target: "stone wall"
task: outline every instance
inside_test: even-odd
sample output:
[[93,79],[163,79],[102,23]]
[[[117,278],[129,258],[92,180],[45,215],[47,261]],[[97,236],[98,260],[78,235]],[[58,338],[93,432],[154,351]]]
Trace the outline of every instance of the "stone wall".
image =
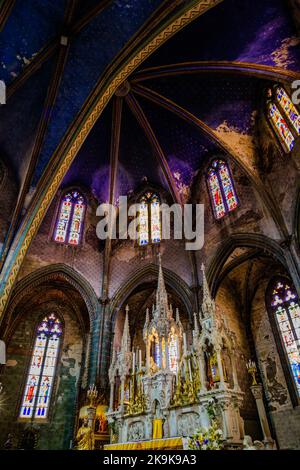
[[299,424],[299,407],[294,408],[289,393],[276,343],[265,304],[265,294],[267,286],[267,281],[261,283],[253,300],[251,323],[257,357],[259,365],[261,377],[264,387],[267,406],[270,414],[273,426],[280,449],[300,449]]
[[0,398],[4,401],[1,408],[0,433],[0,449],[4,443],[8,433],[13,433],[14,447],[19,447],[24,430],[30,426],[30,422],[18,419],[26,377],[30,362],[37,324],[40,320],[42,315],[53,311],[60,315],[64,325],[63,340],[60,349],[60,354],[57,366],[57,371],[51,401],[48,420],[41,424],[34,424],[38,436],[37,449],[68,449],[73,438],[73,431],[79,383],[81,375],[83,351],[83,333],[73,312],[65,303],[51,301],[37,308],[30,306],[14,327],[12,335],[8,342],[7,355],[8,363],[3,372],[1,379],[4,386],[4,391]]
[[101,293],[102,281],[102,253],[96,233],[96,225],[99,219],[96,218],[96,214],[97,202],[92,195],[87,195],[87,209],[84,224],[83,240],[80,246],[73,247],[56,243],[53,239],[55,224],[60,205],[61,197],[63,193],[59,191],[52,203],[47,213],[37,234],[30,247],[19,274],[18,280],[41,267],[57,263],[63,263],[73,268],[85,278],[92,286],[99,297]]
[[[232,160],[228,159],[228,163],[232,173],[236,191],[239,201],[239,206],[225,217],[220,220],[216,220],[214,216],[208,191],[205,175],[205,171],[206,167],[200,169],[194,185],[195,190],[192,198],[193,202],[204,204],[205,216],[204,220],[205,234],[205,240],[203,249],[196,253],[199,267],[203,261],[207,267],[208,267],[216,252],[222,245],[227,238],[234,234],[261,234],[276,240],[280,239],[280,235],[274,221],[271,216],[264,203],[262,197],[254,187],[245,172],[235,164]],[[275,188],[277,187],[274,181]],[[227,159],[222,156],[223,159]]]
[[246,363],[251,356],[245,325],[242,320],[238,305],[232,292],[226,286],[222,285],[219,289],[216,299],[217,308],[226,322],[230,330],[236,335],[237,359],[237,373],[239,385],[245,396],[241,412],[241,415],[244,420],[245,428],[245,434],[250,435],[255,439],[261,439],[261,430],[258,421],[258,417],[255,402],[250,389],[251,382],[246,367]]

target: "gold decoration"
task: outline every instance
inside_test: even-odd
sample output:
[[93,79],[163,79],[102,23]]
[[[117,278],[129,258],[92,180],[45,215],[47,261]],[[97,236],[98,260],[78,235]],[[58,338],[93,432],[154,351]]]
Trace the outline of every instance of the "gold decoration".
[[[131,394],[129,403],[127,407],[127,414],[130,415],[140,414],[145,412],[146,406],[146,402],[145,395],[143,391],[142,378],[143,372],[140,371],[137,375],[135,374],[132,375],[132,381]],[[135,388],[135,385],[135,384],[137,380],[137,384]]]
[[91,384],[87,392],[87,398],[89,401],[89,406],[91,407],[95,407],[96,405],[96,401],[98,396],[98,392],[95,385],[93,384],[92,386]]
[[[187,374],[183,382],[180,368],[177,374],[176,381],[175,391],[171,400],[171,407],[178,407],[189,404],[191,405],[198,402],[198,393],[200,390],[201,385],[200,380],[200,374],[199,367],[196,360],[192,372],[192,378],[191,380],[189,374]],[[191,359],[189,356],[185,361],[190,361]]]
[[94,448],[94,434],[92,430],[88,425],[88,419],[84,418],[82,426],[79,428],[76,437],[77,445],[76,449],[79,450],[93,450]]
[[211,377],[211,379],[213,383],[216,383],[220,382],[220,375],[218,366],[217,355],[215,351],[213,354],[210,354],[209,359],[209,365]]
[[[35,205],[34,209],[38,209],[30,222],[31,213],[29,211],[24,220],[24,225],[30,225],[14,262],[11,267],[4,287],[0,299],[0,318],[3,313],[14,283],[18,275],[22,263],[29,248],[31,241],[36,234],[54,196],[71,164],[89,133],[110,99],[121,85],[137,67],[165,42],[184,27],[209,9],[218,4],[223,0],[199,0],[182,13],[182,14],[169,24],[160,32],[129,61],[115,76],[100,95],[97,102],[92,110],[83,123],[73,140],[71,145],[61,157],[62,160],[57,169],[49,179],[49,186],[41,200]],[[46,180],[46,174],[43,174],[44,180]]]
[[256,365],[254,361],[249,360],[247,364],[246,362],[246,366],[249,374],[252,378],[252,386],[258,385],[256,378],[257,370],[257,369]]
[[159,368],[157,364],[155,362],[152,356],[150,356],[150,372],[153,376],[157,371],[158,373]]

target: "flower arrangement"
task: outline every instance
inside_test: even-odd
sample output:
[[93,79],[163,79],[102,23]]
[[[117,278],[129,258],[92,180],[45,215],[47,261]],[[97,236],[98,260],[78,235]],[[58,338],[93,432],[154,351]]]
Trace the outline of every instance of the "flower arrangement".
[[222,441],[223,434],[222,430],[218,426],[217,422],[213,421],[211,426],[206,430],[198,430],[195,434],[188,438],[188,448],[192,450],[221,450],[223,446],[223,439]]

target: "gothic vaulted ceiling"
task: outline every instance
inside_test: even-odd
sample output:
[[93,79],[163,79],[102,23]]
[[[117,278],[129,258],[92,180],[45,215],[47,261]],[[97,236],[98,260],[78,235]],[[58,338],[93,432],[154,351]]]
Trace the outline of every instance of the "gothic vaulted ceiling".
[[[189,8],[202,3],[201,13],[166,41],[135,69],[110,100],[84,140],[62,180],[62,186],[80,184],[92,192],[99,201],[118,200],[119,196],[135,191],[144,179],[166,189],[174,198],[181,201],[188,197],[192,180],[208,157],[216,153],[228,152],[238,159],[255,175],[254,142],[256,116],[266,87],[272,81],[290,82],[299,77],[300,61],[298,42],[288,0],[215,0],[199,2],[192,0],[88,0],[17,0],[3,3],[0,41],[0,78],[7,84],[7,104],[0,108],[0,155],[14,170],[20,189],[19,201],[13,219],[19,220],[30,200],[28,196],[48,183],[43,176],[50,167],[56,172],[59,161],[57,155],[77,137],[78,128],[74,123],[82,123],[93,107],[98,92],[118,69],[127,63],[130,53],[136,53],[167,25]],[[112,182],[112,165],[115,172]]]
[[[109,194],[110,143],[113,119],[121,120],[119,159],[116,183],[115,198],[137,188],[143,178],[170,190],[170,182],[155,155],[149,134],[151,128],[163,153],[179,194],[185,194],[204,158],[219,150],[218,137],[222,138],[234,148],[240,135],[250,147],[257,110],[266,82],[279,76],[290,77],[283,72],[299,70],[298,43],[287,2],[282,0],[266,0],[255,4],[250,0],[224,0],[194,21],[156,51],[129,79],[128,90],[124,90],[122,111],[113,117],[112,105],[108,105],[85,142],[64,180],[63,185],[79,183],[91,189],[98,200],[108,200]],[[8,88],[8,103],[1,107],[0,153],[9,161],[22,186],[27,176],[27,188],[36,186],[52,156],[105,70],[120,54],[125,45],[162,15],[163,6],[177,8],[183,2],[163,2],[159,0],[103,1],[30,1],[26,2],[16,1],[3,26],[0,50],[0,78],[5,80]],[[183,120],[169,102],[169,109],[159,102],[167,99],[183,108],[215,131],[217,138]],[[273,68],[279,68],[277,76]]]

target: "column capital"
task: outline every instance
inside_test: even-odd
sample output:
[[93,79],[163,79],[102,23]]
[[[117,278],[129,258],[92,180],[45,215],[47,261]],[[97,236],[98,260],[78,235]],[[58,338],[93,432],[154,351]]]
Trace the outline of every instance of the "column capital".
[[255,400],[262,399],[263,397],[263,388],[262,384],[257,384],[259,385],[254,385],[250,387],[252,393],[255,399]]

